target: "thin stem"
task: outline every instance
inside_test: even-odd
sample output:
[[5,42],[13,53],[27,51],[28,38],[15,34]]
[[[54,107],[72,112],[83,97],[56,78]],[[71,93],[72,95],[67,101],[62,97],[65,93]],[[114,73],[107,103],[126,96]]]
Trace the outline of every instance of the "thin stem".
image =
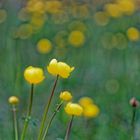
[[68,125],[66,133],[65,138],[64,140],[69,140],[70,133],[72,125],[72,121],[73,123],[74,116],[72,116],[70,121]]
[[12,106],[13,118],[13,122],[14,130],[14,134],[15,140],[18,140],[18,128],[17,123],[18,125],[17,121],[17,117],[16,110],[17,112],[15,105]]
[[136,109],[137,108],[133,107],[133,113],[131,122],[132,132],[132,136],[131,140],[134,140],[134,136],[135,128],[135,119],[136,113]]
[[25,138],[26,133],[30,119],[31,119],[31,115],[33,100],[34,86],[34,84],[31,84],[31,90],[30,97],[28,110],[27,115],[25,119],[23,130],[21,136],[21,140],[24,140]]
[[43,116],[40,127],[39,131],[38,140],[42,140],[41,139],[43,132],[43,131],[47,117],[47,116],[51,102],[53,97],[54,93],[57,83],[59,76],[57,75],[56,79],[53,86],[51,94],[49,98],[46,106],[45,105],[45,110],[43,114]]
[[42,140],[46,140],[45,139],[48,133],[48,131],[51,125],[53,120],[57,113],[60,109],[63,104],[63,101],[61,101],[57,106],[49,121],[44,133]]

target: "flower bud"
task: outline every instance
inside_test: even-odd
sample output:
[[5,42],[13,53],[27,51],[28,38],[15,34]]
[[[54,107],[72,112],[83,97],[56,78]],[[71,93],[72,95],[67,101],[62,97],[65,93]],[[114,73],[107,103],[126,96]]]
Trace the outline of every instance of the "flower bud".
[[130,99],[130,105],[133,107],[137,107],[139,104],[138,100],[134,97]]

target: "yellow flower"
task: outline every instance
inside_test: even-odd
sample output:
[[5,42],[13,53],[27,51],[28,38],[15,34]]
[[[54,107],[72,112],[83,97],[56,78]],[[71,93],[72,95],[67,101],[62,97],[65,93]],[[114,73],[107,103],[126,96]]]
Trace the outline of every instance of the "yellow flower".
[[66,106],[65,109],[65,111],[68,115],[81,116],[83,112],[83,108],[78,104],[69,102]]
[[64,92],[61,92],[59,98],[60,96],[60,99],[65,101],[69,101],[73,98],[72,97],[71,93],[67,91],[62,91]]
[[49,66],[47,66],[47,69],[49,73],[56,76],[58,73],[58,63],[56,59],[52,59],[49,64]]
[[39,40],[39,42],[37,44],[37,48],[39,52],[45,54],[50,52],[52,48],[52,43],[47,39],[43,39]]
[[134,41],[138,41],[140,37],[140,34],[137,28],[133,27],[129,28],[127,31],[127,35],[129,39],[129,40]]
[[105,10],[110,16],[114,18],[118,18],[118,17],[122,16],[122,12],[118,4],[109,4],[111,3],[105,5]]
[[118,0],[118,4],[121,10],[124,14],[129,15],[133,14],[135,12],[136,8],[135,4],[133,0]]
[[83,108],[83,116],[86,117],[90,118],[95,117],[99,114],[99,110],[98,106],[94,105],[95,104],[91,104],[86,106]]
[[85,34],[84,36],[83,32],[76,30],[74,31],[72,31],[69,36],[68,40],[70,44],[76,47],[79,47],[84,44],[85,40]]
[[9,97],[8,102],[13,105],[16,105],[20,102],[19,101],[18,97],[14,96],[10,96],[12,97]]
[[58,75],[62,77],[63,78],[68,78],[70,74],[74,69],[74,67],[71,67],[67,64],[63,62],[58,62]]
[[68,78],[70,74],[74,69],[74,67],[71,67],[67,64],[63,62],[59,62],[55,59],[52,59],[50,63],[49,62],[49,66],[47,66],[47,69],[49,73],[56,76],[57,75],[61,76],[63,78]]
[[85,106],[93,104],[93,100],[91,98],[87,97],[83,97],[79,100],[79,104],[83,107],[85,107]]
[[52,0],[54,1],[47,1],[45,7],[47,12],[51,14],[56,14],[61,12],[63,7],[63,6],[62,2],[57,0]]
[[45,77],[44,76],[43,70],[41,68],[29,66],[29,67],[26,68],[24,72],[24,76],[26,80],[27,81],[31,84],[37,84],[43,81]]

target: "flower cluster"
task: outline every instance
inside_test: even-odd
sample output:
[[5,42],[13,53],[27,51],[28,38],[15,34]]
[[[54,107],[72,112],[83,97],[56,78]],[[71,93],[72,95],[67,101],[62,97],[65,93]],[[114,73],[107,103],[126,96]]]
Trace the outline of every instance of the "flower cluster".
[[[49,128],[51,125],[53,120],[57,113],[61,109],[62,105],[65,105],[64,109],[66,113],[67,114],[71,116],[71,119],[68,125],[67,132],[65,136],[65,140],[68,140],[72,123],[73,117],[76,116],[80,116],[89,117],[87,118],[95,117],[97,116],[99,112],[99,108],[94,104],[91,98],[85,97],[81,99],[80,99],[79,103],[73,103],[72,101],[73,97],[71,93],[72,92],[67,91],[67,90],[60,92],[59,99],[60,99],[60,103],[58,103],[52,115],[48,121],[48,124],[46,125],[47,118],[50,106],[53,98],[57,83],[59,77],[64,78],[68,78],[73,70],[74,70],[74,67],[69,66],[67,63],[63,62],[60,61],[60,62],[55,59],[52,59],[48,65],[47,68],[48,72],[52,75],[56,77],[56,79],[49,98],[47,104],[46,104],[44,112],[42,116],[42,120],[40,124],[40,127],[38,136],[38,140],[45,140],[46,137],[48,133]],[[34,91],[34,86],[40,83],[45,79],[45,75],[43,69],[39,67],[36,67],[30,66],[26,68],[24,72],[24,77],[27,82],[31,85],[30,97],[28,110],[27,111],[26,120],[25,118],[23,129],[21,135],[21,140],[23,140],[25,139],[28,127],[32,114],[33,101]],[[12,105],[12,109],[14,118],[15,136],[15,138],[18,138],[18,131],[16,113],[17,109],[17,104],[19,103],[19,99],[15,96],[11,96],[8,101]],[[42,44],[42,42],[38,44]],[[49,43],[48,41],[48,43],[46,42],[48,45]],[[44,41],[43,44],[44,46]]]

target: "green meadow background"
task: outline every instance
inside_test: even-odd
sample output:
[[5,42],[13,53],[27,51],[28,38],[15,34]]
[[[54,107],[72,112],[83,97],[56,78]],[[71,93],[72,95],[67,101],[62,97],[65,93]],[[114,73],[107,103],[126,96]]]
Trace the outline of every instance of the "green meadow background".
[[[71,14],[72,9],[69,4],[66,3],[66,7],[64,8],[66,16],[62,15],[61,17],[55,16],[52,18],[52,14],[45,13],[48,17],[42,26],[34,33],[28,34],[28,31],[24,33],[25,37],[20,37],[15,33],[20,27],[22,25],[30,23],[30,17],[24,20],[21,20],[18,15],[20,10],[24,7],[28,1],[16,0],[2,0],[0,3],[0,10],[5,10],[6,12],[6,16],[0,11],[0,140],[13,140],[13,131],[11,107],[8,102],[9,96],[15,95],[19,97],[20,101],[18,109],[18,119],[20,131],[21,131],[26,113],[27,106],[30,88],[30,86],[24,79],[23,73],[25,68],[30,65],[42,67],[45,71],[46,79],[40,84],[35,86],[35,90],[33,106],[32,119],[29,126],[27,140],[36,140],[38,130],[42,114],[55,78],[48,73],[46,67],[52,58],[56,58],[60,61],[66,62],[76,68],[68,79],[62,79],[60,78],[55,92],[55,96],[50,111],[53,111],[56,105],[59,101],[59,93],[64,90],[68,90],[72,92],[75,102],[77,102],[81,97],[86,96],[93,98],[94,102],[100,107],[100,113],[98,117],[88,120],[82,117],[75,117],[73,125],[70,140],[130,140],[131,132],[131,127],[132,109],[129,103],[130,98],[134,96],[140,101],[140,41],[130,41],[126,34],[128,27],[135,27],[140,31],[140,14],[139,7],[130,15],[124,15],[120,17],[114,18],[110,16],[109,19],[105,25],[99,25],[94,16],[98,11],[103,11],[104,5],[110,3],[110,0],[98,1],[100,0],[87,1],[81,0],[71,3],[76,6],[83,5],[88,7],[83,13],[78,11],[76,15]],[[49,131],[48,140],[57,140],[57,138],[64,138],[67,125],[69,118],[62,109],[57,115]],[[84,32],[85,38],[85,42],[79,47],[75,47],[68,42],[68,37],[71,31],[81,29],[77,28],[81,25],[86,28]],[[36,47],[38,41],[43,38],[46,38],[50,40],[53,47],[50,53],[44,54],[39,53]],[[136,140],[140,140],[140,121],[139,117],[140,113],[138,107],[136,117],[136,130],[135,132]],[[63,32],[65,33],[62,39],[64,43],[63,47],[59,46],[55,40],[56,35],[61,36]],[[119,34],[122,38],[115,42],[112,37]],[[84,12],[88,10],[86,14]]]

